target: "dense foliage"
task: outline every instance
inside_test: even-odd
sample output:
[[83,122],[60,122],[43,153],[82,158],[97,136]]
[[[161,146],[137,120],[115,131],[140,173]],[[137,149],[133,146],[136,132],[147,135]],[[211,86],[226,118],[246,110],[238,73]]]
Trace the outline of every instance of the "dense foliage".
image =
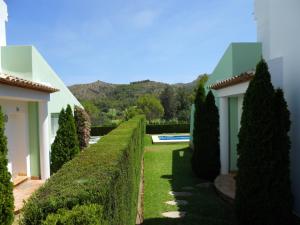
[[[103,211],[98,210],[90,211],[92,218],[95,211],[100,211],[98,216],[101,225],[107,224],[114,225],[130,225],[135,224],[139,186],[140,181],[141,163],[143,152],[145,128],[145,120],[143,116],[139,116],[123,123],[116,129],[104,137],[96,144],[90,146],[71,161],[67,163],[55,174],[49,179],[47,183],[34,194],[26,204],[23,210],[23,216],[21,224],[26,225],[39,225],[49,217],[53,217],[57,212],[59,217],[64,214],[63,209],[72,210],[71,215],[67,215],[67,219],[73,217],[77,218],[78,209],[73,207],[94,204],[102,207]],[[86,221],[81,221],[81,224],[89,224],[89,217]],[[84,213],[85,216],[90,213]]]
[[135,106],[132,106],[130,107],[126,109],[125,108],[124,114],[124,118],[126,121],[134,117],[143,113],[142,110]]
[[[215,103],[215,99],[213,94],[210,90],[206,97],[204,102],[197,103],[199,112],[200,110],[200,115],[197,115],[197,119],[201,118],[200,123],[195,126],[194,134],[194,138],[198,139],[194,141],[194,152],[192,160],[192,164],[194,172],[201,178],[212,181],[219,175],[220,171],[220,157],[219,134],[219,116],[218,109]],[[203,89],[201,88],[199,97],[198,98],[203,96]],[[198,101],[198,99],[195,100]]]
[[110,132],[116,128],[117,128],[117,125],[114,125],[110,126],[97,126],[91,127],[91,136],[102,136],[106,135]]
[[166,123],[164,124],[147,124],[146,127],[146,133],[149,134],[155,134],[172,133],[189,133],[190,131],[190,125],[187,123]]
[[61,224],[68,225],[110,225],[100,216],[103,215],[103,210],[102,206],[96,204],[93,204],[89,205],[75,206],[72,210],[61,209],[55,214],[51,214],[47,217],[46,221],[43,222],[42,225],[63,225]]
[[279,91],[275,94],[266,62],[263,59],[257,66],[255,75],[248,88],[244,97],[243,110],[239,135],[238,152],[238,167],[236,197],[236,211],[239,224],[244,225],[274,225],[291,224],[291,206],[292,202],[289,177],[289,155],[290,143],[288,135],[290,124],[287,106],[284,100],[282,92]]
[[97,119],[98,120],[100,115],[100,111],[99,108],[90,101],[82,101],[81,103],[85,110],[88,114],[90,118],[92,124],[93,123],[97,123]]
[[158,98],[153,95],[146,95],[139,97],[139,98],[137,102],[137,107],[146,115],[146,119],[149,121],[151,121],[155,119],[161,118],[164,113],[164,111],[163,107],[160,102]]
[[[146,80],[138,82],[133,82],[129,84],[109,84],[104,82],[98,81],[88,84],[71,86],[70,89],[73,93],[81,102],[84,107],[91,117],[92,126],[109,126],[112,124],[117,124],[121,121],[131,118],[132,114],[138,114],[135,109],[137,108],[137,102],[140,97],[146,95],[153,95],[159,99],[163,92],[168,85],[174,90],[175,98],[175,104],[170,105],[176,108],[174,118],[175,119],[182,122],[188,122],[190,118],[190,108],[194,98],[194,90],[199,80],[207,77],[207,75],[201,75],[194,82],[183,84],[174,84],[170,85],[163,83]],[[157,119],[163,119],[163,114]]]
[[0,224],[3,225],[8,225],[12,224],[14,217],[13,211],[14,207],[13,188],[13,186],[11,180],[11,176],[7,169],[8,163],[7,156],[8,152],[7,145],[7,139],[4,132],[5,128],[4,122],[4,118],[1,107],[0,105]]
[[176,97],[173,87],[169,85],[167,85],[167,86],[160,95],[160,100],[162,105],[164,109],[164,113],[163,118],[167,120],[171,120],[172,119],[175,117],[176,113],[177,106]]
[[80,107],[76,106],[74,108],[74,116],[76,127],[77,135],[80,149],[82,149],[86,148],[89,144],[90,137],[91,123],[90,118],[86,111]]
[[72,110],[69,104],[66,109],[67,110],[62,109],[59,116],[59,128],[56,135],[55,139],[51,147],[51,161],[50,165],[51,169],[51,173],[55,173],[67,162],[74,158],[80,151],[75,122],[72,111]]
[[178,88],[176,98],[176,107],[177,105],[176,113],[175,117],[180,121],[189,122],[190,116],[191,104],[193,96],[187,89],[183,88]]

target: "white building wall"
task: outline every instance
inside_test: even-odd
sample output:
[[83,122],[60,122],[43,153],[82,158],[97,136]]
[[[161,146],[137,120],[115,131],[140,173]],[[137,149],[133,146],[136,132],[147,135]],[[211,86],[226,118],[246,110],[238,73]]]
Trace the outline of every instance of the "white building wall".
[[0,104],[5,115],[7,119],[5,123],[5,135],[7,136],[8,146],[8,159],[9,163],[8,167],[13,177],[15,177],[20,174],[30,176],[30,158],[28,136],[29,138],[28,117],[28,111],[27,102],[3,99],[0,99]]
[[5,23],[7,22],[8,18],[7,6],[5,2],[2,0],[0,0],[0,46],[6,46],[6,30]]
[[[291,114],[292,126],[290,135],[292,143],[291,156],[291,165],[292,185],[295,202],[295,211],[298,216],[300,216],[300,102],[299,98],[300,94],[300,0],[255,0],[255,15],[257,23],[257,37],[259,42],[262,42],[263,46],[263,57],[267,60],[272,74],[275,78],[271,80],[275,83],[275,86],[281,86],[284,90]],[[282,73],[282,78],[278,77]],[[282,84],[278,85],[278,81],[280,84],[280,79]]]

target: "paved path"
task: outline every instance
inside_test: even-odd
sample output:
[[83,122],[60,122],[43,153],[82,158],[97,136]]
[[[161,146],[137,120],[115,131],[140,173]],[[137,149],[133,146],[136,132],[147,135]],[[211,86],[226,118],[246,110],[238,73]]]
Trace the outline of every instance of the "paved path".
[[26,201],[33,193],[35,191],[41,186],[44,184],[44,181],[40,180],[28,180],[14,188],[13,192],[15,201],[14,202],[15,207],[14,211],[17,215],[22,208],[24,204],[23,201]]

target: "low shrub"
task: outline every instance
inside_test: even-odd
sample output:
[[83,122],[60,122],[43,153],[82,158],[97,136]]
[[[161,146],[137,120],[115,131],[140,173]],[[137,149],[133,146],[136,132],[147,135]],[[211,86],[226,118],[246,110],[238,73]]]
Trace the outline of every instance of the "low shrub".
[[[141,164],[143,152],[145,128],[145,118],[142,116],[138,116],[122,124],[108,135],[104,136],[99,143],[90,146],[71,161],[67,163],[55,174],[29,199],[22,211],[23,215],[21,222],[24,225],[35,225],[42,224],[50,214],[62,214],[62,209],[70,210],[77,206],[95,204],[102,206],[104,211],[97,216],[105,221],[109,221],[109,225],[130,225],[135,224],[140,177]],[[84,221],[80,221],[84,224],[89,224]],[[102,222],[99,224],[103,225],[106,223]]]
[[106,135],[113,130],[117,128],[117,125],[113,125],[111,126],[97,126],[91,127],[91,131],[90,135],[93,136],[102,136]]
[[175,123],[177,124],[147,124],[146,129],[146,133],[149,134],[154,134],[171,133],[189,133],[190,131],[190,125],[187,123],[182,124],[178,123],[179,124]]
[[68,225],[105,225],[103,224],[108,225],[108,223],[101,218],[99,218],[99,215],[103,215],[103,208],[99,205],[94,204],[90,205],[76,206],[71,210],[61,209],[56,214],[52,214],[48,215],[46,220],[41,224],[44,225],[59,225],[63,224]]

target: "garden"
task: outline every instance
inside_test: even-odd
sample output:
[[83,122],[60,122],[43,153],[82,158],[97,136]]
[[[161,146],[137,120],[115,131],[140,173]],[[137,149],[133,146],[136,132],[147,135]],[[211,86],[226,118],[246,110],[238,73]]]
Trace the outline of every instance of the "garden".
[[[197,225],[201,224],[210,225],[236,225],[233,205],[222,200],[215,191],[212,183],[198,178],[192,170],[190,163],[192,154],[188,144],[167,144],[153,145],[149,136],[147,136],[146,141],[144,161],[145,163],[144,212],[144,225],[159,225],[163,224],[170,225]],[[167,218],[169,217],[176,216],[184,216],[181,218]],[[173,190],[175,195],[170,195]]]

